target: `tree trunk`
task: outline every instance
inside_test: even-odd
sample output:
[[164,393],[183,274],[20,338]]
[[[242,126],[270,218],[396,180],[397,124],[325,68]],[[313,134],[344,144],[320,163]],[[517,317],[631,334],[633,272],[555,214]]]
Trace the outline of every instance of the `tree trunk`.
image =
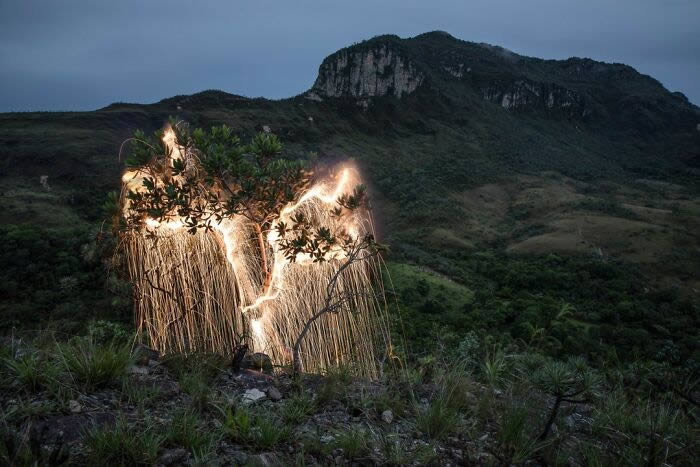
[[557,394],[556,398],[555,403],[551,411],[543,432],[538,439],[540,441],[544,441],[547,437],[556,418],[560,405],[562,401],[562,396]]
[[268,267],[266,246],[261,225],[257,223],[254,223],[256,233],[258,241],[258,245],[261,257],[261,267],[264,272],[265,276],[263,287],[263,295],[267,294],[269,288],[271,284],[271,273]]

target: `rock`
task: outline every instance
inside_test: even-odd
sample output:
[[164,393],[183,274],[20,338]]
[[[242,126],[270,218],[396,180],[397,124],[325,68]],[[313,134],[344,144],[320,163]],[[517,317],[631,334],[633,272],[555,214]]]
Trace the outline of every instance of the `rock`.
[[229,458],[234,461],[233,465],[249,465],[250,456],[246,452],[236,450],[228,454]]
[[160,456],[159,461],[160,464],[167,465],[180,464],[184,460],[187,455],[187,450],[180,448],[174,449],[168,449]]
[[127,368],[127,373],[131,374],[148,375],[150,371],[148,367],[136,366],[137,365],[132,365]]
[[393,412],[390,410],[386,410],[382,412],[381,417],[383,421],[387,424],[391,424],[393,420]]
[[278,389],[274,387],[270,387],[267,392],[267,395],[270,399],[274,401],[278,401],[282,399],[282,395]]
[[331,435],[324,435],[320,437],[320,442],[324,444],[327,444],[333,441],[334,441],[335,437]]
[[262,126],[263,132],[268,133],[272,132],[271,131],[271,129],[268,125],[264,125]]
[[160,356],[159,352],[146,346],[142,344],[137,344],[132,353],[133,357],[135,358],[135,362],[141,365],[148,365],[150,360],[158,360]]
[[80,413],[82,410],[82,406],[75,400],[69,400],[68,406],[70,411],[73,413]]
[[254,465],[268,467],[282,466],[282,463],[275,453],[267,452],[269,453],[262,453],[252,457],[249,463]]
[[271,360],[269,356],[263,353],[258,352],[245,356],[241,364],[241,368],[251,369],[265,373],[271,374],[273,369]]
[[265,393],[255,388],[253,388],[245,391],[242,398],[242,402],[245,404],[250,404],[262,399],[266,397]]
[[323,61],[319,69],[319,74],[307,98],[311,96],[368,98],[390,95],[400,98],[404,95],[413,93],[424,80],[424,75],[404,56],[392,44],[382,44],[371,50],[355,50],[351,48],[332,55]]

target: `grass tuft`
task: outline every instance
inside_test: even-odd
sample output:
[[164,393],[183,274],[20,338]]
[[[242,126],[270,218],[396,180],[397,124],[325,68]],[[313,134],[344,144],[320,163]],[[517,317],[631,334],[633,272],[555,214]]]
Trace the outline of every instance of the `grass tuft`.
[[113,426],[107,427],[94,427],[85,434],[84,441],[89,450],[89,458],[94,464],[119,465],[153,465],[157,460],[159,450],[165,439],[162,435],[158,434],[154,426],[150,425],[139,430],[129,426],[125,419],[119,418]]
[[57,349],[58,358],[62,361],[73,380],[88,388],[100,388],[117,382],[126,374],[126,370],[131,362],[130,351],[128,344],[117,344],[113,342],[105,344],[98,344],[94,340],[86,338],[77,338],[66,344],[58,344]]

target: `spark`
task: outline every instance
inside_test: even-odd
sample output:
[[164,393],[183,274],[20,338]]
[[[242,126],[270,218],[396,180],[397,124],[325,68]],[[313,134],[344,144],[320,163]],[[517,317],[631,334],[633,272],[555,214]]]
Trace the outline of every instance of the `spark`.
[[[138,328],[147,334],[152,345],[163,353],[203,351],[231,354],[237,344],[246,341],[253,350],[267,353],[277,365],[289,363],[289,351],[303,325],[324,302],[327,282],[344,256],[340,249],[328,253],[327,261],[318,263],[308,256],[300,255],[292,263],[281,250],[275,222],[265,237],[272,260],[270,288],[263,290],[265,271],[261,271],[257,244],[250,241],[253,226],[240,215],[212,224],[213,232],[188,233],[183,222],[176,218],[161,222],[148,218],[144,230],[127,233],[125,240],[128,269],[135,291],[135,311]],[[379,261],[372,260],[350,266],[339,280],[339,291],[361,292],[353,305],[353,312],[329,314],[314,322],[302,345],[302,364],[306,371],[321,370],[342,362],[353,362],[359,374],[375,378],[378,373],[378,351],[382,343],[388,346],[388,329]],[[293,215],[301,213],[319,223],[358,236],[374,230],[368,212],[335,218],[330,213],[338,197],[350,191],[361,179],[358,170],[346,164],[334,174],[314,184],[294,202],[284,207],[277,222],[288,222]],[[129,207],[125,192],[142,190],[143,177],[137,169],[122,174],[123,212],[127,214]],[[175,133],[169,128],[163,138],[172,158],[179,157],[187,162],[187,153],[177,145]]]

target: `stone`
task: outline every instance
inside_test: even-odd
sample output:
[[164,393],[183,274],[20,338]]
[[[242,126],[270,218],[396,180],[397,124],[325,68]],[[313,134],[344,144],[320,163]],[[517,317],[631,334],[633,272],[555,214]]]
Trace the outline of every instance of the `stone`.
[[160,464],[165,465],[181,464],[187,455],[187,451],[182,448],[178,448],[174,449],[168,449],[160,456],[159,461]]
[[282,399],[282,395],[278,389],[274,387],[270,387],[267,392],[267,395],[270,399],[274,401],[278,401]]
[[271,360],[269,356],[263,353],[258,352],[248,355],[246,355],[241,363],[241,368],[254,370],[259,371],[266,373],[271,374],[273,368]]
[[390,410],[384,410],[381,415],[382,421],[383,421],[387,424],[391,424],[393,420],[393,412]]
[[252,457],[252,464],[265,467],[273,467],[280,466],[284,465],[275,453],[269,452],[265,453],[261,453],[257,455]]
[[324,435],[320,437],[320,442],[324,444],[327,444],[335,440],[335,437],[331,435]]
[[150,360],[158,360],[160,356],[159,352],[146,346],[142,344],[137,344],[132,353],[133,357],[135,358],[135,362],[141,365],[148,365]]
[[69,400],[68,406],[70,411],[73,413],[80,413],[82,410],[82,406],[75,400]]
[[150,371],[148,367],[136,366],[137,365],[132,365],[127,368],[127,373],[132,374],[144,375],[148,375]]
[[266,125],[264,125],[262,126],[263,132],[268,133],[272,132],[271,131],[271,130],[270,126]]
[[245,404],[251,404],[260,400],[266,397],[265,393],[255,388],[253,388],[245,391],[242,398],[242,402]]

